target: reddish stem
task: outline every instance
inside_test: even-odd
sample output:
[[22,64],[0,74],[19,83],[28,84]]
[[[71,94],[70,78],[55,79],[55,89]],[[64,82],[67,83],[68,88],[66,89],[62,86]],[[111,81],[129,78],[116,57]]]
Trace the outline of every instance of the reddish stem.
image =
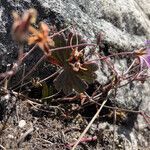
[[[90,142],[95,141],[97,140],[97,136],[93,136],[95,137],[90,137],[82,138],[80,141],[80,143],[86,142]],[[76,142],[72,142],[74,143],[67,144],[67,148],[68,146],[69,148],[74,146]]]
[[150,121],[148,117],[150,116],[146,116],[148,115],[143,112],[140,112],[140,113],[143,117],[145,121],[148,125],[150,125]]
[[50,49],[49,52],[60,50],[71,48],[73,48],[85,46],[96,46],[96,44],[91,44],[83,43],[85,44],[80,44],[68,46],[55,48],[54,49]]

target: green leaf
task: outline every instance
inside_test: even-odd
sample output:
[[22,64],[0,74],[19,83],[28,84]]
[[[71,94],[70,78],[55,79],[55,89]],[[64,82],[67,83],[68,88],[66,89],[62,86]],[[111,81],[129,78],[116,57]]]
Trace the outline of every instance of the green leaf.
[[[68,36],[67,40],[63,34],[55,36],[54,36],[53,40],[55,44],[55,48],[68,46],[80,44],[86,43],[85,40],[82,39],[80,35],[76,34],[78,35],[72,34],[74,33],[69,33]],[[66,66],[68,63],[68,59],[70,58],[72,51],[72,49],[71,48],[67,48],[65,49],[54,51],[52,52],[51,57],[58,62],[58,64],[62,66]],[[81,46],[83,47],[78,47],[78,49],[79,51],[86,47],[87,46]]]
[[80,69],[78,73],[77,71],[77,75],[82,79],[89,83],[89,84],[94,82],[97,76],[95,73],[95,72],[98,68],[98,65],[95,63],[87,62],[83,64],[82,67],[87,69],[88,70],[84,70]]
[[[55,87],[58,91],[63,90],[64,93],[68,95],[69,94],[74,90],[80,93],[84,92],[88,86],[87,83],[93,83],[96,78],[96,76],[95,72],[98,68],[97,64],[95,63],[88,62],[84,62],[84,60],[81,60],[82,58],[80,58],[77,60],[76,59],[72,62],[70,63],[76,63],[76,61],[79,61],[82,63],[82,68],[80,68],[79,71],[74,71],[72,67],[69,63],[68,61],[71,56],[72,52],[72,48],[61,49],[63,50],[54,51],[52,52],[51,57],[52,57],[54,62],[56,61],[59,66],[63,67],[63,71],[55,78],[54,83]],[[63,34],[55,36],[53,39],[55,43],[55,48],[60,47],[62,47],[86,43],[81,37],[81,36],[77,34],[69,33],[67,39],[66,39]],[[79,51],[86,47],[87,46],[81,46],[83,47],[78,47],[77,51],[78,50]],[[86,70],[82,69],[83,68],[87,69]],[[84,56],[83,58],[84,59]]]
[[[60,50],[54,51],[52,52],[51,56],[59,62],[59,65],[60,63],[62,67],[63,66],[68,63],[67,61],[69,58],[72,50],[70,49],[66,49],[68,48]],[[67,42],[64,36],[62,35],[58,35],[53,38],[53,39],[55,43],[55,48],[62,47],[63,47],[67,46]]]
[[49,95],[49,90],[47,85],[44,81],[42,84],[42,98],[48,97]]
[[73,91],[73,89],[78,92],[80,93],[85,91],[87,87],[88,87],[86,83],[75,74],[75,72],[70,69],[70,70],[68,69],[66,69],[62,71],[57,77],[54,81],[54,84],[57,90],[63,90],[64,93],[68,95],[69,94]]

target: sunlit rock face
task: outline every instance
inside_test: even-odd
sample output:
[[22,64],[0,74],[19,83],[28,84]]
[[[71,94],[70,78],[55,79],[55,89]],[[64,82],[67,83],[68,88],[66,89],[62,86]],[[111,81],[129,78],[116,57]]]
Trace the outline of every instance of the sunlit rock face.
[[[136,46],[142,43],[144,39],[149,37],[150,30],[149,25],[150,27],[150,22],[149,17],[150,13],[149,9],[150,5],[150,2],[146,1],[138,0],[126,0],[128,1],[120,0],[106,0],[108,1],[100,0],[81,0],[67,1],[56,0],[54,4],[53,0],[49,1],[49,0],[46,1],[42,2],[40,2],[41,6],[47,9],[50,9],[61,14],[64,18],[66,20],[71,23],[73,23],[77,25],[78,26],[78,30],[83,32],[83,34],[87,37],[91,39],[100,31],[104,33],[104,38],[111,43],[123,48],[132,49],[132,46]],[[51,5],[51,1],[52,1],[54,5]]]

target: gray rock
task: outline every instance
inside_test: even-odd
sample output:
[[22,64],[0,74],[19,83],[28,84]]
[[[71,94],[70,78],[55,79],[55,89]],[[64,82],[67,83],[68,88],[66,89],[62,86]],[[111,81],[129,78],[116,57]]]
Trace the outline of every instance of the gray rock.
[[[61,14],[65,19],[67,21],[76,25],[79,32],[82,32],[88,39],[93,40],[96,34],[100,31],[104,33],[104,37],[106,41],[107,41],[113,45],[117,46],[122,49],[127,50],[131,49],[143,43],[144,39],[145,39],[149,38],[150,28],[149,14],[150,14],[148,10],[150,3],[150,2],[146,1],[143,4],[143,1],[137,0],[130,0],[126,1],[122,0],[117,1],[109,0],[107,1],[103,0],[93,0],[89,1],[83,0],[66,1],[59,0],[53,1],[55,0],[45,0],[44,2],[39,0],[39,1],[43,7],[46,7],[46,9],[50,9]],[[55,2],[53,6],[53,3],[51,6],[51,2]]]

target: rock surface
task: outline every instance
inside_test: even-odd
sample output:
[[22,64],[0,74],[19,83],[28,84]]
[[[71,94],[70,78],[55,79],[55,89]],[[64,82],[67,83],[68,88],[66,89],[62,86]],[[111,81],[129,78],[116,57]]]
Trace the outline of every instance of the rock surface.
[[140,44],[142,44],[144,39],[149,38],[150,30],[150,22],[149,17],[150,13],[149,10],[150,2],[146,1],[138,0],[130,0],[126,1],[122,0],[107,0],[109,1],[101,0],[93,0],[89,1],[83,0],[75,0],[71,2],[66,0],[67,1],[56,0],[54,5],[51,5],[51,1],[55,2],[52,0],[48,0],[44,1],[39,1],[44,8],[52,10],[56,12],[59,12],[69,23],[73,23],[77,25],[77,29],[81,32],[88,38],[92,40],[99,31],[104,32],[104,39],[113,45],[119,46],[119,48],[127,50],[131,49],[130,50],[134,47],[136,47]]
[[[16,59],[17,55],[16,51],[17,47],[12,40],[10,35],[10,31],[12,22],[11,14],[12,10],[22,11],[31,7],[36,8],[39,13],[38,21],[44,20],[46,22],[50,24],[55,24],[58,29],[60,29],[67,25],[75,24],[77,31],[81,33],[89,42],[95,42],[95,38],[98,32],[103,32],[103,41],[104,41],[115,50],[122,51],[132,51],[133,49],[143,45],[143,41],[150,38],[150,0],[70,0],[21,0],[17,1],[11,0],[1,0],[0,3],[0,66],[0,70],[6,70],[6,66],[13,63]],[[132,108],[138,107],[142,110],[146,111],[150,113],[150,99],[149,101],[150,94],[149,90],[150,84],[147,80],[144,84],[134,83],[132,87],[128,86],[124,88],[119,90],[117,96],[117,102]],[[141,138],[145,138],[140,133],[136,137],[136,133],[131,131],[133,136],[129,142],[130,147],[125,148],[128,149],[138,149],[138,144]],[[138,115],[136,123],[137,123],[136,128],[146,130],[146,126],[144,122],[143,118]],[[40,58],[39,57],[35,58],[33,55],[26,63],[28,67]],[[98,76],[98,81],[107,80],[106,76],[99,71]],[[148,148],[147,144],[149,139],[144,139],[142,145],[145,141],[145,148]],[[121,63],[125,64],[128,62],[123,59]],[[132,146],[133,143],[134,148]]]

